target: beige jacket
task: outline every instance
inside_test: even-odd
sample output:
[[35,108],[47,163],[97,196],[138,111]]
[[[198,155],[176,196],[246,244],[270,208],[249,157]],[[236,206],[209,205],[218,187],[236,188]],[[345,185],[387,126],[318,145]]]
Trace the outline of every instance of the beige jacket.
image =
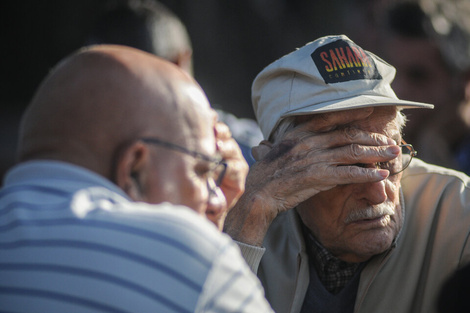
[[[409,168],[405,172],[402,179],[402,188],[405,206],[405,223],[396,245],[386,252],[373,258],[362,272],[355,307],[355,313],[430,313],[435,312],[435,301],[443,281],[455,270],[470,261],[470,177],[458,172],[425,163],[415,158]],[[309,273],[308,260],[297,214],[292,210],[278,216],[271,226],[264,242],[265,250],[240,243],[243,254],[253,271],[257,272],[265,288],[267,298],[277,313],[300,312],[309,282]]]

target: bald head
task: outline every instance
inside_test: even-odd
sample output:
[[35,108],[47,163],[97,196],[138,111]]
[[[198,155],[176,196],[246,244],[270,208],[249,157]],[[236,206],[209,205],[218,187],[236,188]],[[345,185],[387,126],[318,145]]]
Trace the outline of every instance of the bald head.
[[142,136],[159,136],[175,142],[191,142],[192,130],[196,125],[205,124],[211,127],[214,117],[204,93],[193,79],[176,66],[145,52],[122,46],[103,45],[84,49],[62,61],[41,84],[23,118],[20,131],[19,152],[19,160],[42,159],[59,160],[83,166],[109,178],[114,154],[116,150]]

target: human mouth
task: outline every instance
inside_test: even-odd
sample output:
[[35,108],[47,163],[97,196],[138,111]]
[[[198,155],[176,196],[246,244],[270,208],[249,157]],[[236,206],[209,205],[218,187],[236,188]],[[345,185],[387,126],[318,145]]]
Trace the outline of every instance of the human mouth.
[[351,222],[351,224],[365,225],[370,227],[374,226],[379,227],[383,227],[389,224],[391,217],[390,215],[383,215],[374,218],[370,218],[362,219]]
[[395,214],[394,210],[392,205],[387,204],[383,204],[378,206],[371,206],[361,210],[357,210],[353,211],[349,214],[345,220],[345,224],[356,223],[376,223],[387,224],[390,220],[391,216]]

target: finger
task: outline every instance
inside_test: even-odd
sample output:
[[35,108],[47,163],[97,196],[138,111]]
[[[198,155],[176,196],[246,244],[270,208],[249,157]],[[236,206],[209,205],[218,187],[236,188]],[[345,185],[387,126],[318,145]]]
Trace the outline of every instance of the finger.
[[225,161],[227,165],[224,177],[221,184],[226,184],[229,180],[232,184],[241,185],[244,183],[246,176],[248,172],[248,164],[242,155],[242,157],[234,159],[226,159]]
[[217,122],[214,128],[216,139],[216,148],[224,160],[229,161],[234,158],[234,160],[243,159],[243,155],[240,148],[238,144],[232,136],[228,126],[221,122]]
[[356,144],[352,144],[344,147],[337,148],[330,150],[331,157],[335,157],[342,164],[350,164],[363,163],[367,164],[379,162],[386,162],[396,158],[400,154],[401,150],[398,146],[394,145],[388,146],[365,146]]
[[217,149],[226,163],[227,163],[226,171],[221,183],[220,187],[226,198],[228,208],[232,208],[244,191],[245,187],[245,182],[248,171],[248,164],[243,156],[239,146],[234,139],[230,137],[231,138],[222,140],[218,137],[217,144]]
[[[281,145],[276,145],[259,165],[264,165],[266,172],[265,178],[269,172],[276,177],[281,177],[285,184],[289,181],[300,184],[296,189],[301,189],[311,184],[316,190],[323,190],[331,188],[339,184],[359,183],[381,181],[390,175],[388,170],[377,169],[372,165],[377,162],[386,162],[396,158],[400,153],[400,148],[397,146],[373,146],[351,145],[329,149],[314,149],[307,151],[297,146],[293,147],[289,150],[286,141],[284,147]],[[266,171],[270,167],[278,170]]]
[[232,159],[239,158],[243,158],[243,156],[240,148],[237,142],[233,138],[229,138],[223,139],[217,138],[216,144],[217,148],[217,149],[222,157],[223,158],[227,160]]
[[334,168],[334,169],[332,174],[336,177],[339,185],[348,184],[363,183],[367,183],[381,181],[385,179],[389,176],[389,171],[380,169],[368,168],[364,168],[356,166],[338,166]]
[[243,184],[247,174],[248,170],[248,165],[241,151],[239,146],[233,138],[228,140],[217,140],[217,148],[222,157],[227,164],[228,165],[225,174],[224,178],[222,182],[223,185],[231,185],[233,189],[234,187],[239,188],[239,185]]
[[248,167],[247,163],[242,160],[238,162],[230,162],[227,167],[227,171],[221,183],[220,188],[224,194],[229,209],[233,207],[245,190],[245,184],[246,176],[248,172]]
[[[305,127],[310,131],[317,132],[323,132],[330,131],[335,128],[339,126],[345,125],[361,120],[365,119],[370,116],[373,112],[375,108],[369,107],[371,108],[362,108],[353,110],[339,111],[332,112],[313,115],[300,116],[296,118],[296,123],[300,125],[301,124]],[[310,121],[307,123],[303,122]]]
[[364,131],[357,128],[347,127],[339,129],[326,133],[317,133],[307,132],[299,127],[292,130],[289,133],[285,138],[285,140],[290,140],[290,138],[296,138],[304,145],[303,148],[308,149],[309,147],[314,148],[324,148],[342,146],[352,144],[358,144],[374,146],[391,145],[396,145],[396,141],[382,134]]
[[358,144],[374,146],[391,145],[396,145],[396,141],[391,138],[387,136],[382,134],[364,131],[357,128],[350,127],[346,127],[335,131],[335,136],[332,136],[327,140],[335,146],[339,145],[350,144]]
[[272,147],[272,143],[268,141],[264,140],[260,142],[261,143],[257,146],[252,148],[252,152],[253,158],[257,161],[261,160],[262,159],[271,151]]
[[214,128],[215,130],[215,136],[220,139],[228,139],[232,138],[232,134],[228,126],[224,123],[219,121],[219,122],[216,123]]

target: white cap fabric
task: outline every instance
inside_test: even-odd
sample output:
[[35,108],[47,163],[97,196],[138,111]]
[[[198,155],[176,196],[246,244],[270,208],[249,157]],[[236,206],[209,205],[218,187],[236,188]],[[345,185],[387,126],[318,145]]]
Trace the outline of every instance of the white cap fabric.
[[313,114],[367,107],[396,105],[405,108],[427,108],[432,109],[434,105],[398,99],[390,85],[394,78],[396,72],[395,68],[373,54],[361,48],[344,35],[323,37],[307,44],[303,47],[275,61],[260,72],[254,80],[252,88],[252,101],[255,114],[265,139],[269,139],[270,135],[283,118],[291,116]]

